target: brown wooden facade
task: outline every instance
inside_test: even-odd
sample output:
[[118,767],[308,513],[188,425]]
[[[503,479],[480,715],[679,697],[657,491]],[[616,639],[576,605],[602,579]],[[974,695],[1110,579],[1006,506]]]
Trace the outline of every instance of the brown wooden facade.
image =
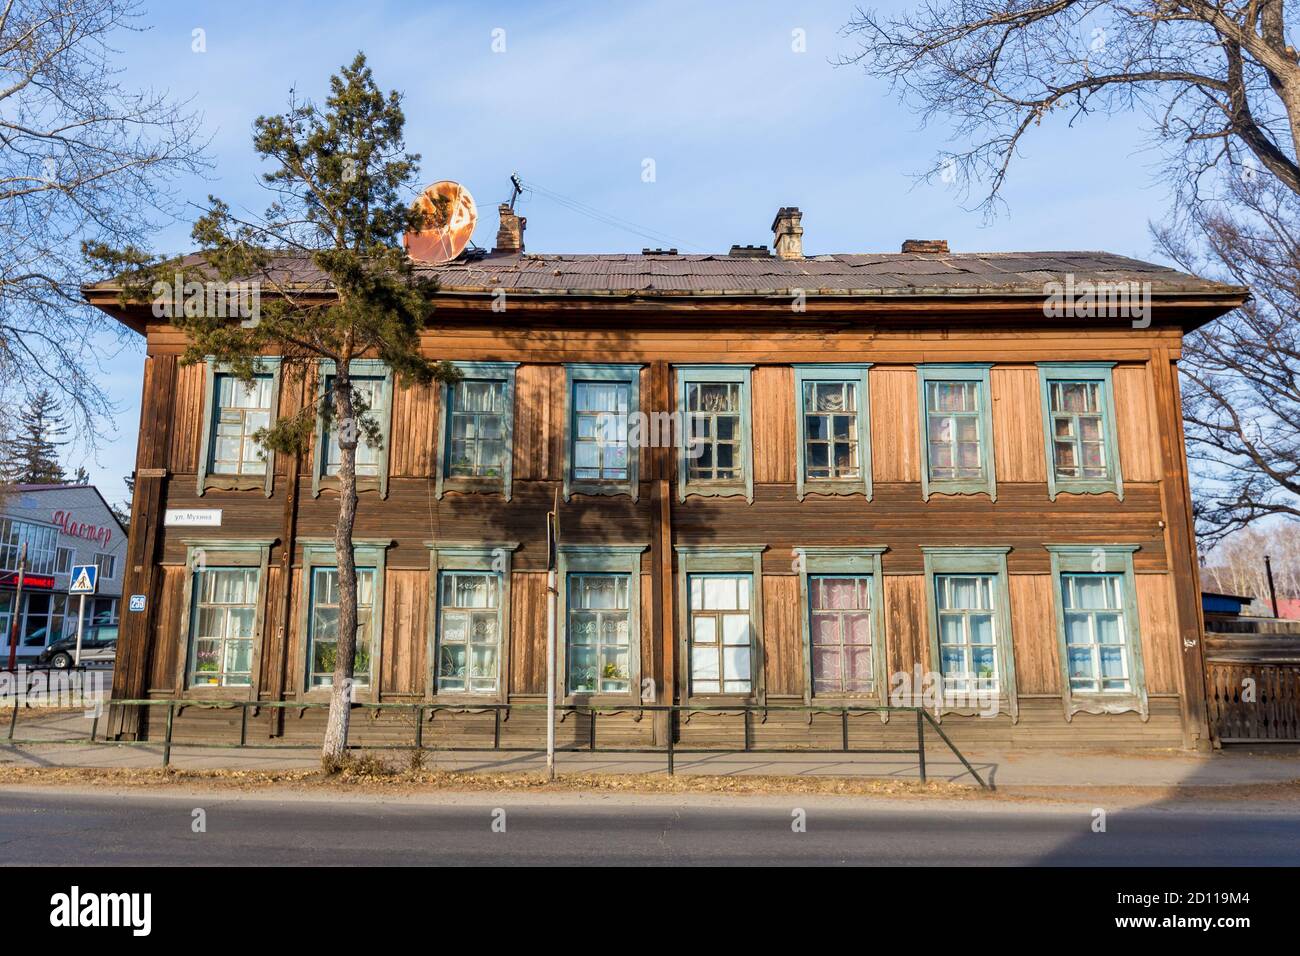
[[[748,699],[769,704],[819,702],[810,692],[798,549],[875,548],[881,603],[876,645],[887,675],[933,669],[926,548],[1004,549],[1016,706],[993,717],[946,712],[943,726],[960,743],[984,746],[1205,746],[1208,741],[1199,595],[1176,366],[1184,328],[1226,309],[1219,301],[1159,301],[1149,329],[1119,322],[1044,320],[1040,303],[1009,300],[812,303],[803,314],[773,302],[511,299],[504,313],[493,312],[489,297],[447,295],[423,341],[428,356],[456,361],[518,363],[515,370],[511,493],[436,491],[441,389],[394,385],[385,488],[361,493],[355,536],[383,547],[382,614],[376,671],[365,699],[400,702],[441,700],[432,688],[430,653],[438,641],[431,553],[440,543],[510,545],[508,633],[502,647],[501,689],[484,700],[535,703],[545,694],[546,513],[565,476],[566,364],[639,364],[639,402],[645,412],[673,409],[679,366],[751,366],[752,497],[680,495],[676,447],[641,448],[636,496],[573,494],[559,512],[566,545],[643,545],[639,557],[639,687],[659,703],[691,703],[683,655],[682,561],[696,549],[753,548],[760,556],[755,640],[762,671]],[[147,349],[126,592],[147,596],[144,611],[124,613],[114,697],[307,700],[304,607],[306,550],[331,536],[338,502],[331,490],[314,488],[315,452],[276,459],[270,488],[197,488],[207,411],[207,368],[178,362],[185,338],[163,320],[118,309],[105,294],[100,304],[145,333]],[[1130,552],[1146,708],[1110,713],[1068,705],[1059,634],[1059,587],[1049,546],[1118,546]],[[251,688],[185,687],[192,546],[232,540],[266,543]],[[798,407],[794,366],[868,362],[870,494],[797,494]],[[1039,363],[1110,363],[1121,492],[1049,495]],[[996,493],[924,495],[918,365],[987,363]],[[839,719],[773,714],[758,733],[795,745],[839,738]],[[315,369],[286,364],[278,381],[278,413],[289,414],[316,393]],[[319,731],[316,712],[256,715],[255,727],[306,739]],[[424,739],[483,739],[492,729],[472,715],[459,725],[437,717]],[[166,509],[222,509],[220,528],[165,527]],[[178,723],[178,735],[235,726],[231,711],[204,711]],[[636,717],[631,700],[617,732],[647,740],[665,730]],[[854,723],[855,744],[889,736],[891,726],[875,717]],[[700,717],[678,732],[727,736],[739,726]],[[522,712],[513,726],[537,731],[536,718]],[[114,731],[136,731],[127,713]],[[579,721],[562,731],[582,739]],[[410,733],[394,723],[394,740]]]

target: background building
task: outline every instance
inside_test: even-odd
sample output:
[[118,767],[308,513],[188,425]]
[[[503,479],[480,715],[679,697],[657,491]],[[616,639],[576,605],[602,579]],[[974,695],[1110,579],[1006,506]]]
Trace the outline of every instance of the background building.
[[112,623],[118,619],[127,548],[127,534],[97,489],[87,485],[24,484],[5,487],[0,495],[0,657],[7,664],[16,606],[19,563],[23,543],[28,547],[21,605],[17,607],[18,662],[34,657],[50,643],[76,631],[79,598],[68,596],[71,567],[89,563],[99,566],[98,594],[86,601],[86,622]]

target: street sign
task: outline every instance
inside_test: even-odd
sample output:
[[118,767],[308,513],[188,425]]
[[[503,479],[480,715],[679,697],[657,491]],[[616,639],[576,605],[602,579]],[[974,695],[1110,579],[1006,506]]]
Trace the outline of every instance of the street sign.
[[220,527],[222,523],[222,509],[166,509],[164,519],[164,526],[211,527]]
[[146,595],[142,594],[132,594],[129,598],[128,610],[131,612],[141,612],[145,610],[146,604]]
[[97,565],[74,565],[71,570],[71,583],[69,589],[69,594],[96,594],[98,569]]

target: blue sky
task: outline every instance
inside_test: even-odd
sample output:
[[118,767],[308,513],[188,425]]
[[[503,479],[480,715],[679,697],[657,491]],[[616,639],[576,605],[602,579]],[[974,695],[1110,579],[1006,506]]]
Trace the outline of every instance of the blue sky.
[[[496,232],[495,204],[509,197],[509,174],[674,239],[681,251],[726,251],[733,243],[770,243],[769,225],[778,206],[798,205],[803,211],[805,253],[894,251],[905,238],[947,238],[955,251],[1097,249],[1154,259],[1147,222],[1161,217],[1168,194],[1154,174],[1138,116],[1093,116],[1070,130],[1059,119],[1034,131],[1005,191],[1006,208],[992,224],[944,185],[915,185],[912,176],[928,167],[947,142],[947,132],[936,124],[925,130],[881,81],[828,62],[854,45],[838,33],[853,11],[853,2],[610,3],[266,2],[151,4],[136,33],[119,38],[124,83],[169,90],[202,113],[214,166],[208,177],[181,184],[182,195],[199,204],[212,192],[238,209],[261,210],[266,203],[249,137],[254,117],[282,109],[290,91],[320,100],[330,73],[364,49],[381,87],[404,91],[408,146],[422,155],[423,180],[456,179],[471,189],[481,212],[475,242],[490,248]],[[661,244],[577,214],[538,193],[520,200],[529,250],[548,252],[626,252]],[[105,361],[109,388],[120,406],[116,431],[86,465],[112,501],[126,497],[121,478],[134,464],[144,346],[138,342]],[[156,252],[189,249],[188,223],[175,223],[156,233]],[[795,30],[805,31],[806,53],[792,49]],[[654,160],[655,182],[642,181],[646,159]],[[493,52],[494,31],[504,31],[505,52]],[[194,30],[202,30],[206,52],[194,52]],[[881,0],[880,10],[910,6],[898,0]]]

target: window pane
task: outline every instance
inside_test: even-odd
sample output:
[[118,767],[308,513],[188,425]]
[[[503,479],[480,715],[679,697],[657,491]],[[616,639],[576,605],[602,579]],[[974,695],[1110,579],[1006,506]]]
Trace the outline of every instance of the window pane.
[[493,695],[498,689],[498,665],[500,640],[499,575],[472,571],[445,571],[441,573],[439,619],[439,690]]
[[812,642],[813,694],[871,693],[874,685],[871,650],[870,593],[870,578],[864,576],[818,575],[809,577],[810,633]]
[[628,609],[630,575],[570,574],[569,649],[569,688],[571,693],[627,693],[630,689],[630,614]]
[[750,649],[747,645],[742,647],[725,647],[723,653],[724,669],[723,678],[728,681],[737,680],[749,681],[750,676]]
[[[385,409],[383,377],[354,377],[350,379],[358,404],[365,407],[364,417],[381,423],[384,419]],[[361,477],[378,477],[382,449],[370,445],[363,428],[357,427],[357,446],[355,454],[356,474]],[[324,475],[331,477],[338,475],[341,464],[341,449],[339,445],[338,422],[332,420],[327,430]],[[333,389],[335,379],[331,375],[327,380],[327,388]],[[358,407],[358,419],[363,414]]]
[[191,635],[189,685],[246,686],[251,683],[252,645],[255,632],[259,569],[223,568],[207,568],[196,572],[193,585],[195,599],[190,627]]
[[704,599],[703,608],[710,609],[728,610],[737,608],[737,582],[735,578],[719,577],[706,577],[704,581]]

